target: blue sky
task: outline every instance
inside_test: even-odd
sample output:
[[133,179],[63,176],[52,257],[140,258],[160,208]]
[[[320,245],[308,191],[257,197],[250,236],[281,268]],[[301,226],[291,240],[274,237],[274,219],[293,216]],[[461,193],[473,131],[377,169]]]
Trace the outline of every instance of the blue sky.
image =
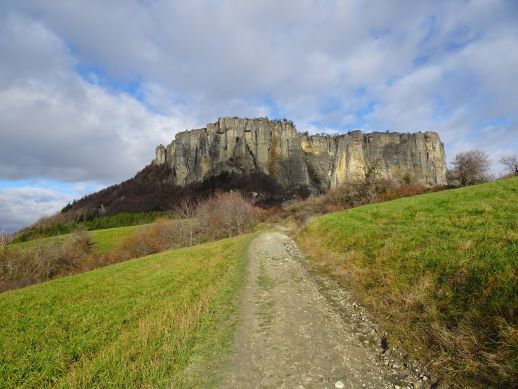
[[156,144],[169,143],[177,131],[203,126],[221,116],[263,116],[292,119],[300,131],[339,133],[358,128],[368,131],[438,131],[445,144],[449,162],[457,152],[477,147],[489,153],[498,172],[497,160],[503,155],[518,152],[518,2],[490,0],[434,1],[337,0],[187,1],[80,1],[4,1],[0,5],[0,229],[12,231],[58,210],[70,200],[130,177],[151,161]]

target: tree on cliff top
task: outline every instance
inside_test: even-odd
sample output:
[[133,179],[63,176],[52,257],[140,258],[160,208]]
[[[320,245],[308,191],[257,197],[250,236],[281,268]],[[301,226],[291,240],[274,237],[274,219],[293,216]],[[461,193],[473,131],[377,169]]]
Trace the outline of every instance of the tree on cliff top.
[[452,179],[460,185],[463,186],[475,184],[489,180],[490,176],[489,177],[490,160],[488,154],[480,150],[471,150],[464,152],[458,153],[452,163],[453,167],[451,174]]

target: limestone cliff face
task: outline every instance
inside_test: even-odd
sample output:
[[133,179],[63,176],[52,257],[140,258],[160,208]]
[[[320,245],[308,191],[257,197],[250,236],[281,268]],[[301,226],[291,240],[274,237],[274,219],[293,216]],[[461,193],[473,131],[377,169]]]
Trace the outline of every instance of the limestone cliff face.
[[375,161],[379,161],[382,176],[387,178],[402,179],[407,175],[412,181],[428,185],[446,184],[446,167],[444,147],[436,132],[400,133],[375,133],[364,134],[359,130],[340,135],[312,135],[298,133],[291,121],[273,121],[266,119],[220,118],[217,122],[207,124],[206,128],[180,132],[167,147],[157,146],[154,164],[159,165],[168,164],[172,171],[172,178],[175,184],[182,186],[201,181],[225,172],[243,174],[262,173],[270,176],[283,187],[290,190],[306,188],[313,192],[324,191],[363,176],[365,167]]

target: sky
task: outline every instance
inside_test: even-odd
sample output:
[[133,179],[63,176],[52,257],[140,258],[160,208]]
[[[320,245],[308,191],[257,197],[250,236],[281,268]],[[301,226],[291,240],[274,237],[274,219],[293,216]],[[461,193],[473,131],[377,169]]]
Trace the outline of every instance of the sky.
[[478,0],[391,0],[195,0],[183,1],[167,0],[0,0],[0,231],[12,232],[62,208],[67,202],[133,176],[154,158],[155,145],[169,143],[177,131],[202,127],[222,116],[289,118],[300,131],[340,133],[360,128],[365,131],[437,131],[445,144],[448,162],[458,152],[476,148],[488,152],[497,171],[500,156],[518,152],[518,1]]

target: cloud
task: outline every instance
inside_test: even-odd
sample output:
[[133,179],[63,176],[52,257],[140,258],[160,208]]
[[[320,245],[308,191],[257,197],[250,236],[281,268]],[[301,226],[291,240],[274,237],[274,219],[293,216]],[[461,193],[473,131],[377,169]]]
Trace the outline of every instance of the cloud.
[[[3,62],[0,74],[0,127],[4,141],[0,143],[0,177],[10,179],[42,177],[72,182],[91,180],[99,182],[110,183],[132,175],[152,159],[154,147],[159,143],[168,141],[183,124],[179,118],[150,112],[140,101],[126,93],[108,90],[97,84],[87,82],[74,72],[74,58],[66,51],[64,43],[41,24],[32,20],[14,16],[7,19],[2,27],[0,37],[0,47],[12,63]],[[19,53],[32,53],[32,62],[26,66]]]
[[72,200],[72,196],[63,193],[58,191],[44,188],[32,187],[24,187],[20,188],[14,188],[0,189],[0,230],[9,233],[16,231],[25,226],[35,222],[41,217],[50,215],[60,210],[68,202]]

